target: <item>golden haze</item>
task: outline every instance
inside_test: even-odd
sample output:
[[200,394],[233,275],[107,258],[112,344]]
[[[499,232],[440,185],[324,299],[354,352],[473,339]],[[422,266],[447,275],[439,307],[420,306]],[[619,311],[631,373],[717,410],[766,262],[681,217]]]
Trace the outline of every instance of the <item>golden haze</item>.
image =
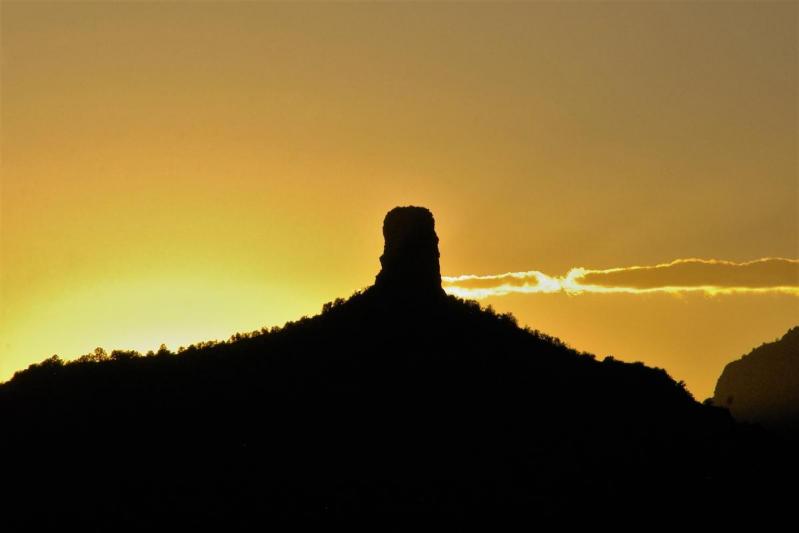
[[[164,342],[172,347],[274,324],[318,311],[322,303],[372,283],[381,246],[380,219],[394,205],[415,204],[431,207],[437,218],[443,273],[566,272],[577,264],[600,270],[629,265],[658,265],[680,258],[702,257],[744,262],[763,257],[799,258],[797,167],[797,5],[793,3],[606,3],[302,5],[255,3],[1,3],[2,235],[0,379],[55,352],[69,359],[97,347],[151,349]],[[662,366],[703,399],[726,361],[782,334],[799,316],[796,298],[785,294],[734,294],[710,298],[703,295],[552,294],[506,296],[485,301],[582,349]]]

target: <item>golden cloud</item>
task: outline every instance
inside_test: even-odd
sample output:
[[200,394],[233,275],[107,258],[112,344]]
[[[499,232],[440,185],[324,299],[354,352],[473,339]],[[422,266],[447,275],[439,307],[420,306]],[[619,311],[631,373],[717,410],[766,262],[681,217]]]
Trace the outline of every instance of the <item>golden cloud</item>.
[[571,294],[594,293],[630,293],[635,294],[659,292],[670,293],[701,292],[708,294],[753,293],[785,293],[799,296],[799,259],[764,258],[746,262],[737,262],[713,259],[688,258],[651,266],[634,266],[599,270],[574,267],[563,276],[550,276],[538,271],[517,272],[480,276],[476,275],[446,276],[442,278],[444,288],[448,293],[465,298],[480,298],[517,293],[546,293],[565,292]]

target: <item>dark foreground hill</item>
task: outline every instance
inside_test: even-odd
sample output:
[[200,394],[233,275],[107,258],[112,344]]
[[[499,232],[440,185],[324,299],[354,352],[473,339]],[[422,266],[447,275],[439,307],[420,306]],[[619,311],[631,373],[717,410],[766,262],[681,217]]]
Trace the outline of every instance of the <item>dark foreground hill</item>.
[[699,404],[662,370],[578,353],[551,337],[518,327],[512,317],[481,309],[477,304],[445,295],[440,288],[437,241],[430,212],[415,207],[390,211],[385,223],[386,247],[375,286],[327,306],[320,315],[232,342],[191,348],[178,355],[163,351],[144,358],[118,351],[110,359],[99,354],[67,365],[54,358],[20,373],[0,388],[0,459],[4,462],[2,482],[12,496],[1,501],[0,518],[14,529],[39,530],[43,526],[108,531],[130,530],[251,529],[285,518],[377,516],[376,530],[418,519],[522,519],[526,524],[689,520],[701,515],[717,523],[770,509],[791,497],[779,488],[793,473],[779,442],[758,429],[734,423],[726,410]]
[[717,383],[714,394],[714,403],[728,408],[735,418],[743,421],[756,422],[782,433],[799,436],[799,326],[791,329],[779,340],[761,345],[739,359],[731,362],[725,367]]

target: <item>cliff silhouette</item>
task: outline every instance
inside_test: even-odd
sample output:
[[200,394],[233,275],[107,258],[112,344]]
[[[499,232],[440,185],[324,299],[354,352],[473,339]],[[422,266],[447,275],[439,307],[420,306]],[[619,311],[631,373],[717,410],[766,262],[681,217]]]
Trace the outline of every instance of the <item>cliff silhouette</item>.
[[727,364],[718,380],[715,388],[713,400],[715,404],[728,408],[735,418],[744,421],[759,423],[769,428],[799,438],[799,326],[795,326],[785,333],[782,338],[770,343],[764,343],[739,359]]
[[385,247],[375,285],[325,305],[319,315],[218,343],[203,343],[176,354],[165,349],[147,355],[99,350],[68,364],[55,357],[20,372],[0,388],[0,458],[4,459],[3,483],[11,491],[1,515],[7,525],[28,530],[73,527],[92,530],[252,529],[284,518],[375,516],[382,529],[432,517],[449,520],[518,519],[529,525],[546,523],[623,523],[659,516],[683,520],[700,515],[720,523],[732,507],[757,512],[787,496],[777,488],[794,474],[779,441],[756,427],[736,423],[726,410],[699,403],[663,370],[577,352],[559,340],[517,324],[514,318],[448,295],[441,290],[438,244],[432,213],[421,207],[402,207],[389,212],[384,222]]
[[410,206],[395,208],[388,212],[383,222],[384,251],[380,258],[381,269],[376,278],[373,290],[387,299],[425,302],[432,299],[440,299],[445,294],[441,286],[438,243],[433,215],[429,210],[421,207]]

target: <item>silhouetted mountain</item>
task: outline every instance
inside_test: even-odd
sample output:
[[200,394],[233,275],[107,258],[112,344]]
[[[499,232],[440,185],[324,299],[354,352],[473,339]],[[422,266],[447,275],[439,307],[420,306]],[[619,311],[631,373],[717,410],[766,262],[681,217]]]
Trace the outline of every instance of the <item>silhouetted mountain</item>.
[[219,528],[250,529],[284,517],[379,515],[379,529],[400,525],[416,516],[452,519],[522,519],[529,525],[546,521],[595,523],[674,517],[682,520],[701,514],[719,524],[733,506],[753,513],[779,501],[781,476],[790,477],[779,442],[758,429],[734,423],[726,410],[699,404],[663,370],[577,352],[550,336],[517,326],[515,319],[441,292],[437,242],[432,215],[422,208],[399,208],[388,213],[384,226],[386,242],[376,286],[324,306],[322,314],[252,334],[234,336],[230,342],[195,346],[175,355],[164,348],[155,354],[97,351],[67,365],[56,357],[29,367],[0,388],[0,457],[4,461],[3,484],[13,491],[0,515],[6,524],[31,530],[44,526],[98,530]]
[[740,359],[733,361],[726,365],[716,385],[713,401],[717,405],[727,407],[737,420],[756,422],[773,429],[799,435],[799,325],[791,329],[780,339],[774,342],[762,344]]

